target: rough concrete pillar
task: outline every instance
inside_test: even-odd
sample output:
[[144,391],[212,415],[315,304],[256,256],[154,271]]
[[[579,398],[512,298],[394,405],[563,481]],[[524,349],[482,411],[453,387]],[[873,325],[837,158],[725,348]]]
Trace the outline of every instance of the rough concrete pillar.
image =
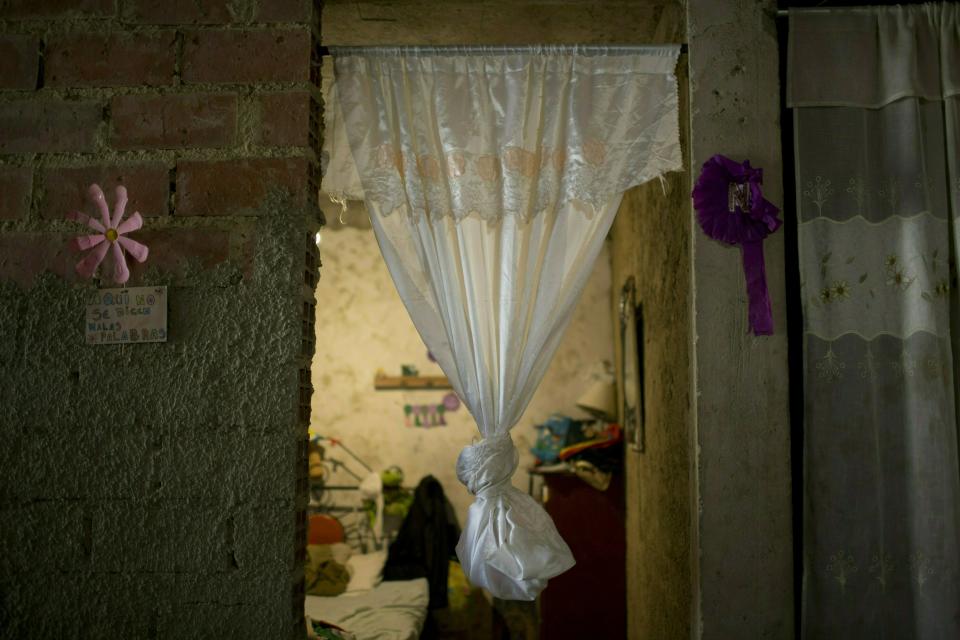
[[[709,639],[750,638],[790,638],[793,634],[793,586],[787,359],[783,233],[773,235],[765,244],[767,274],[777,333],[769,337],[754,337],[748,332],[746,295],[740,252],[709,239],[693,224],[692,251],[694,402],[696,461],[693,469],[696,500],[694,542],[698,568],[694,637]],[[774,2],[749,0],[689,0],[687,22],[690,68],[690,172],[694,180],[707,158],[718,152],[763,168],[765,192],[773,203],[783,202],[779,118],[778,49],[773,14]]]

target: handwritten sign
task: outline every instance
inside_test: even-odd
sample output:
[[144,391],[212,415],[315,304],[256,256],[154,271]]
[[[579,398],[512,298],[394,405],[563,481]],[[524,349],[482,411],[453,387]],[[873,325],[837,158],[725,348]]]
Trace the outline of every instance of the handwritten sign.
[[167,308],[166,287],[134,287],[136,288],[102,289],[93,292],[87,299],[86,310],[85,331],[87,344],[119,344],[153,342],[165,342],[167,338]]

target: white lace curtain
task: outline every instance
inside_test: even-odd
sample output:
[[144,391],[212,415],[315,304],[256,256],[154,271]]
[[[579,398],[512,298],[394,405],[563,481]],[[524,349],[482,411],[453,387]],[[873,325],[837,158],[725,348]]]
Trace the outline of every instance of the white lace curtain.
[[803,636],[810,638],[960,638],[960,472],[958,468],[957,355],[960,318],[956,285],[957,219],[960,191],[960,4],[930,4],[910,6],[791,13],[788,91],[796,128],[797,195],[805,344],[805,388]]
[[533,600],[549,580],[575,563],[548,515],[527,495],[510,484],[518,459],[509,431],[520,418],[555,351],[610,226],[625,189],[681,167],[675,70],[678,48],[545,48],[535,49],[420,48],[334,49],[335,82],[326,96],[327,160],[323,189],[334,198],[364,200],[390,273],[417,329],[475,419],[483,439],[463,450],[457,462],[458,477],[475,496],[457,552],[469,580],[502,598]]

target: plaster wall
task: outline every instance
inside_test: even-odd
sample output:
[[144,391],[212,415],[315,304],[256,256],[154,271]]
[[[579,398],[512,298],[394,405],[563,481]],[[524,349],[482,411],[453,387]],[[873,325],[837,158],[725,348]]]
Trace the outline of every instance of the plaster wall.
[[[428,428],[409,426],[403,405],[440,404],[448,391],[375,391],[372,381],[378,368],[397,376],[402,364],[412,364],[424,375],[443,375],[439,366],[427,359],[427,351],[395,289],[372,231],[347,228],[323,233],[321,245],[324,257],[323,274],[316,293],[325,302],[316,311],[316,337],[323,350],[314,361],[311,432],[339,439],[377,471],[396,464],[404,470],[406,484],[413,487],[428,473],[439,479],[463,526],[472,497],[456,477],[455,462],[460,450],[479,435],[474,420],[464,406],[443,416],[448,425]],[[513,484],[526,492],[529,476],[523,471],[534,462],[529,450],[537,437],[533,426],[556,412],[585,418],[574,403],[613,359],[612,324],[608,302],[610,298],[610,253],[602,250],[570,325],[544,379],[512,434],[520,455],[520,467]],[[337,447],[327,447],[327,454],[349,463],[350,468],[363,475],[363,470]],[[341,470],[330,479],[333,484],[356,484],[355,480]]]
[[[793,636],[793,585],[787,355],[783,233],[774,234],[764,242],[766,269],[776,333],[767,337],[753,337],[747,326],[747,299],[739,251],[706,238],[696,225],[691,226],[693,314],[694,413],[696,433],[695,481],[697,525],[693,533],[699,568],[699,589],[694,635],[706,639],[751,638],[789,638]],[[778,47],[771,0],[689,0],[687,17],[690,69],[690,176],[696,176],[706,159],[719,152],[764,169],[764,194],[774,203],[783,202],[779,110]]]
[[[629,638],[656,639],[690,638],[695,584],[691,531],[695,519],[691,507],[690,465],[692,460],[691,370],[690,335],[692,329],[690,279],[689,174],[676,172],[666,175],[664,183],[654,181],[627,191],[612,230],[614,322],[619,326],[619,293],[630,275],[635,278],[638,304],[642,306],[644,323],[645,451],[626,450],[627,568]],[[681,93],[681,144],[687,150],[687,93],[686,56],[681,56],[677,74]],[[618,368],[620,365],[620,330],[615,331]]]

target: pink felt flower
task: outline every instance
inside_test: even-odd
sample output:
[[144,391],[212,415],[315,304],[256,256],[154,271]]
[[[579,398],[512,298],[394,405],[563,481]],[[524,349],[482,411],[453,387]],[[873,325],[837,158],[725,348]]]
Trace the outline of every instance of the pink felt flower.
[[66,218],[85,224],[99,233],[91,235],[79,236],[71,242],[71,248],[77,251],[92,249],[76,266],[76,271],[83,277],[92,277],[98,267],[104,259],[108,251],[112,251],[114,266],[113,280],[118,284],[124,284],[130,277],[124,253],[128,253],[141,264],[148,258],[148,247],[124,235],[142,227],[143,220],[139,212],[135,212],[126,221],[122,221],[127,203],[127,189],[121,185],[115,188],[116,199],[112,218],[103,192],[99,185],[93,183],[88,190],[88,196],[99,209],[101,216],[101,223],[78,211],[68,213]]

